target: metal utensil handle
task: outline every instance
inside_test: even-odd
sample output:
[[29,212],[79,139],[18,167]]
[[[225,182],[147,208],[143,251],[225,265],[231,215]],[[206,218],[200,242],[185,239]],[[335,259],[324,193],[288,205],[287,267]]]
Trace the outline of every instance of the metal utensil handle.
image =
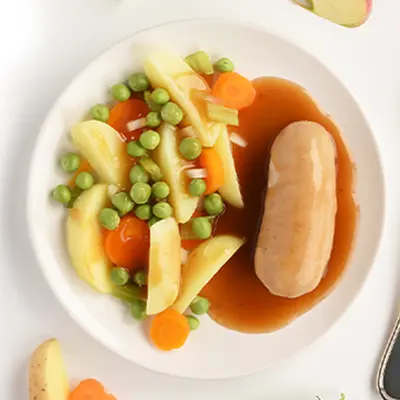
[[386,368],[391,354],[397,339],[399,338],[400,332],[400,313],[399,315],[388,343],[385,349],[379,368],[377,378],[377,389],[381,396],[385,400],[399,400],[390,396],[386,391],[384,387],[384,380]]

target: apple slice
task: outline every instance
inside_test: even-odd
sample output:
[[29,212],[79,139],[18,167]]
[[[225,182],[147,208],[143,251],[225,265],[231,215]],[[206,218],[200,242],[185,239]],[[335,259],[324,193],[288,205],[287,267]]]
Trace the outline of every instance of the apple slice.
[[99,292],[104,293],[111,293],[112,287],[109,271],[112,266],[111,262],[103,251],[103,243],[102,228],[99,222],[98,215],[102,209],[109,204],[108,189],[108,184],[96,184],[90,189],[82,193],[74,203],[74,207],[70,210],[66,225],[66,235],[68,251],[73,265],[79,277],[84,280]]
[[357,27],[363,24],[367,20],[372,8],[372,0],[294,0],[294,2],[307,9],[308,9],[317,15],[338,24],[348,27]]
[[67,400],[69,397],[69,388],[67,375],[59,343],[56,339],[49,339],[40,345],[33,353],[30,360],[29,377],[29,384],[30,400]]
[[71,133],[72,140],[74,145],[88,161],[102,182],[115,185],[121,188],[127,188],[129,183],[128,180],[131,163],[124,143],[117,131],[107,124],[99,121],[89,120],[77,124],[72,128]]
[[181,313],[185,311],[192,301],[220,269],[236,252],[245,242],[244,239],[229,235],[220,235],[210,239],[196,247],[189,255],[188,259],[182,269],[182,282],[180,291],[177,299],[173,306],[174,309]]
[[224,185],[219,190],[219,192],[225,201],[231,205],[238,208],[244,208],[244,204],[241,193],[233,156],[231,143],[229,139],[228,131],[226,125],[220,123],[220,132],[214,147],[222,161],[224,169]]
[[194,127],[203,146],[208,147],[212,147],[217,139],[217,133],[213,126],[216,124],[209,120],[205,114],[196,103],[197,99],[202,100],[199,94],[204,93],[211,92],[210,88],[206,81],[199,75],[180,57],[174,54],[166,52],[158,52],[150,55],[144,65],[145,71],[153,87],[162,87],[168,90],[172,99],[182,108],[191,124]]
[[178,296],[181,277],[181,242],[178,225],[174,218],[168,218],[158,222],[151,227],[150,232],[150,246],[149,265],[148,288],[148,293],[146,313],[149,315],[153,315],[163,311],[172,305]]
[[185,163],[178,151],[177,137],[176,128],[167,124],[163,124],[160,129],[161,141],[159,146],[154,150],[153,155],[163,174],[164,178],[170,187],[170,191],[169,200],[173,207],[174,211],[174,215],[178,223],[185,223],[191,218],[198,204],[199,198],[190,196],[187,190],[187,182],[183,167]]

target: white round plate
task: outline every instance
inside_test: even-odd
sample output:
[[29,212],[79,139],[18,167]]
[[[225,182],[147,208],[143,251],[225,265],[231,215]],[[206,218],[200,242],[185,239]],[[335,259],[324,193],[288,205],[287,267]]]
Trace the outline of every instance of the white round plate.
[[[311,344],[331,327],[352,303],[366,279],[374,259],[381,233],[384,208],[383,176],[380,162],[372,132],[358,105],[346,89],[334,75],[315,58],[295,45],[275,35],[254,27],[226,21],[212,20],[188,20],[155,27],[135,34],[112,47],[96,59],[74,79],[58,100],[47,117],[39,135],[33,155],[29,185],[28,217],[31,237],[42,271],[55,294],[73,318],[98,341],[121,356],[151,370],[182,377],[217,379],[249,374],[266,368]],[[341,128],[358,170],[356,194],[361,210],[357,239],[350,265],[338,288],[321,304],[286,328],[270,334],[248,335],[231,331],[220,326],[205,317],[199,330],[191,335],[185,346],[178,351],[164,353],[158,351],[149,344],[144,329],[129,316],[125,306],[115,299],[97,294],[77,277],[69,261],[64,240],[64,226],[65,210],[48,199],[51,188],[67,179],[58,166],[59,155],[69,146],[67,138],[71,127],[83,118],[93,104],[109,100],[109,89],[112,84],[122,80],[133,71],[142,70],[144,58],[152,46],[160,46],[185,55],[202,48],[214,56],[227,56],[234,60],[237,71],[250,78],[269,75],[287,78],[307,88],[323,109],[331,115]]]

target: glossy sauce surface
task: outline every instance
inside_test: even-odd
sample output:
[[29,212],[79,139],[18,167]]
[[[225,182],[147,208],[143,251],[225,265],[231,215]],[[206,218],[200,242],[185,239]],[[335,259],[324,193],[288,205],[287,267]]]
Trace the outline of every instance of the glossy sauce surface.
[[[354,166],[334,122],[322,112],[303,88],[287,80],[269,77],[256,79],[254,83],[257,93],[256,100],[252,106],[240,112],[240,127],[235,131],[249,143],[244,149],[233,144],[234,157],[245,204],[245,210],[236,209],[228,206],[225,213],[218,221],[217,234],[226,233],[246,237],[247,243],[220,271],[203,290],[202,294],[210,300],[212,305],[210,315],[217,322],[231,329],[246,332],[266,332],[279,329],[306,312],[327,296],[334,287],[343,273],[351,250],[357,221],[358,209],[353,197],[353,184]],[[290,299],[273,296],[256,277],[254,270],[253,253],[263,209],[265,189],[267,185],[269,154],[272,143],[281,130],[292,122],[303,120],[315,121],[324,126],[332,135],[336,143],[337,151],[337,193],[338,207],[336,220],[334,244],[326,275],[314,291],[296,299]]]

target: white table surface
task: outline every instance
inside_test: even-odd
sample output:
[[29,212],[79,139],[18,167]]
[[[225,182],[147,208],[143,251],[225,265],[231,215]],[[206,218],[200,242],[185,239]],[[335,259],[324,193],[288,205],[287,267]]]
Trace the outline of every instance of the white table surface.
[[[41,341],[49,337],[61,339],[70,376],[73,382],[88,377],[98,377],[120,400],[135,399],[205,399],[230,399],[313,400],[318,393],[326,400],[336,400],[342,391],[352,400],[378,400],[374,385],[377,363],[391,326],[395,320],[400,298],[399,208],[400,204],[399,163],[400,131],[400,0],[379,0],[367,24],[352,30],[334,25],[290,4],[289,0],[232,1],[224,0],[167,0],[21,0],[2,2],[0,29],[0,141],[0,180],[1,184],[0,209],[0,278],[1,348],[0,400],[27,400],[27,364],[30,353]],[[56,300],[42,277],[28,239],[25,219],[26,185],[29,159],[38,130],[47,111],[65,86],[92,58],[114,42],[144,27],[170,20],[214,16],[255,22],[280,33],[307,48],[329,66],[347,85],[366,113],[377,137],[384,165],[387,185],[387,215],[383,241],[368,282],[351,308],[328,334],[312,347],[276,368],[242,379],[209,382],[177,379],[151,373],[121,359],[97,343],[75,324]]]

